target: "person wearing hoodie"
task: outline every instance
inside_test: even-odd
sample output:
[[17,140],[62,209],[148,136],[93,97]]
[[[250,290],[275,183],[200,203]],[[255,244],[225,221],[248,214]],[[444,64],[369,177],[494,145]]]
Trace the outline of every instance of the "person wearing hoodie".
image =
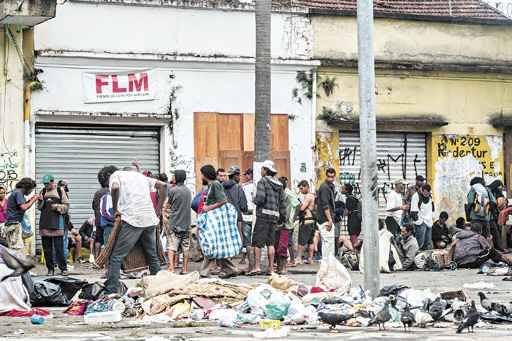
[[488,191],[495,197],[496,203],[491,203],[491,208],[489,226],[489,231],[493,238],[493,244],[498,250],[503,251],[501,226],[498,223],[498,219],[500,211],[504,207],[503,204],[505,197],[503,193],[504,185],[501,180],[497,179],[487,186]]
[[470,184],[471,188],[467,195],[467,208],[470,222],[480,224],[482,228],[482,235],[487,238],[490,234],[489,224],[491,219],[492,207],[496,205],[496,199],[492,193],[485,185],[484,178],[476,177],[471,180]]
[[184,170],[176,170],[174,173],[174,180],[175,186],[168,189],[168,198],[167,207],[168,217],[164,221],[164,228],[168,242],[168,260],[169,258],[168,272],[174,272],[175,256],[180,250],[183,254],[183,268],[181,274],[188,274],[190,238],[191,216],[191,208],[192,195],[190,189],[185,185],[186,173]]
[[274,246],[275,242],[275,233],[277,228],[277,224],[286,216],[286,209],[283,198],[283,187],[281,182],[276,178],[277,172],[273,161],[267,160],[263,162],[261,170],[261,178],[257,184],[256,195],[254,201],[256,208],[256,220],[253,232],[252,242],[255,252],[255,257],[256,261],[255,268],[248,275],[252,276],[262,274],[261,269],[261,249],[267,246],[268,264],[268,274],[270,275],[273,271],[275,250]]
[[242,227],[243,223],[243,213],[248,213],[248,206],[246,197],[243,188],[239,185],[240,181],[240,174],[241,172],[239,166],[231,166],[228,171],[228,179],[222,183],[228,202],[232,204],[236,209],[238,213],[238,217],[237,224],[240,235],[243,237],[243,231]]
[[456,234],[455,239],[450,248],[449,254],[449,258],[456,262],[458,267],[463,268],[478,268],[488,260],[492,260],[496,262],[503,262],[509,265],[512,265],[510,258],[504,257],[501,253],[494,249],[487,239],[482,234],[482,225],[478,222],[473,222],[471,225],[471,230],[462,230]]

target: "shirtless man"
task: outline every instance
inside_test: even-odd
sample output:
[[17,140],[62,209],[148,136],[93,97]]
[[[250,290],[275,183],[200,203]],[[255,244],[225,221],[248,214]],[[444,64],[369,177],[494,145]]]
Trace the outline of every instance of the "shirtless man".
[[300,218],[298,244],[298,253],[296,261],[297,265],[302,263],[302,257],[306,248],[308,249],[308,259],[306,263],[309,264],[313,262],[314,246],[314,241],[316,222],[314,215],[315,196],[310,191],[309,183],[305,180],[304,180],[299,183],[298,187],[300,191],[304,196],[304,198],[300,206]]

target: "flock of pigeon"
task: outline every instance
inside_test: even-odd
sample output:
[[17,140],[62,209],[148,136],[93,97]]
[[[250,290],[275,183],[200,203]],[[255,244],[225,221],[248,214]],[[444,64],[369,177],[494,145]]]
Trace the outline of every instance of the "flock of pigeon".
[[[393,307],[396,311],[400,311],[400,321],[403,326],[405,331],[415,325],[419,327],[424,328],[428,325],[442,320],[447,315],[454,312],[453,308],[448,309],[448,302],[438,297],[433,301],[427,300],[423,307],[413,307],[407,303],[403,309],[398,309],[396,305],[397,301],[397,297],[391,294],[388,298],[381,309],[375,313],[368,312],[370,319],[368,326],[377,325],[380,330],[385,330],[385,324],[394,318],[389,308]],[[460,318],[456,333],[462,333],[465,329],[469,332],[474,332],[474,326],[480,321],[482,314],[477,310],[475,301],[471,301],[469,306]],[[512,302],[503,304],[490,301],[483,292],[479,292],[481,306],[488,312],[494,312],[504,316],[512,316]],[[353,313],[319,312],[319,317],[321,321],[331,326],[332,329],[355,317]],[[415,314],[410,310],[419,310]]]

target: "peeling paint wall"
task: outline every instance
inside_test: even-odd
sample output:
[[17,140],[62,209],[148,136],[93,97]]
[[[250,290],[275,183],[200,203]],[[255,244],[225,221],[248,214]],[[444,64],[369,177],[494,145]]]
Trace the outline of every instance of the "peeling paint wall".
[[[254,69],[251,58],[254,54],[254,12],[153,6],[107,5],[99,0],[98,4],[68,2],[58,6],[58,15],[55,19],[36,28],[36,66],[44,71],[39,76],[44,88],[32,95],[32,110],[36,117],[38,112],[82,113],[86,115],[60,119],[68,122],[95,123],[116,122],[121,114],[134,122],[137,115],[141,124],[155,124],[157,117],[167,113],[170,93],[175,85],[179,87],[174,105],[180,116],[173,122],[175,134],[163,136],[166,147],[161,152],[162,165],[166,172],[177,168],[186,169],[191,189],[195,183],[194,164],[193,112],[254,113]],[[299,105],[292,97],[292,90],[298,86],[296,79],[297,71],[309,71],[312,48],[312,29],[308,18],[302,13],[273,12],[272,52],[276,62],[272,67],[272,113],[289,114],[289,138],[292,182],[314,178],[312,139],[313,110],[311,101],[305,100]],[[156,99],[151,101],[84,104],[82,93],[82,73],[89,71],[151,69],[156,71]],[[94,25],[89,24],[91,17],[95,18]],[[164,134],[170,134],[167,126]],[[179,55],[184,58],[172,58]]]
[[[23,65],[12,43],[7,37],[4,31],[0,29],[0,64],[2,68],[2,72],[0,72],[0,142],[0,185],[5,186],[9,192],[13,190],[17,181],[23,177],[23,157],[24,153],[23,146],[24,139],[23,118],[23,90],[24,86],[23,75]],[[23,35],[21,29],[11,25],[11,30],[16,44],[22,47]]]
[[[449,123],[445,126],[432,131],[436,133],[459,134],[496,135],[501,133],[489,124],[489,118],[496,113],[512,113],[512,77],[508,75],[496,75],[451,73],[443,72],[413,72],[382,70],[378,70],[376,76],[376,112],[378,117],[411,117],[425,115],[433,115],[441,117]],[[317,99],[317,115],[321,113],[323,107],[334,109],[341,103],[351,108],[351,113],[356,115],[359,111],[358,100],[358,83],[357,70],[349,69],[319,68],[319,78],[336,77],[336,86],[331,96],[326,96],[323,91],[319,91],[321,97]],[[419,126],[411,126],[414,131],[426,128]]]
[[438,213],[444,210],[448,212],[452,223],[459,217],[465,217],[464,208],[466,201],[466,196],[470,188],[469,183],[473,177],[483,177],[489,183],[496,179],[504,180],[503,141],[503,136],[483,135],[469,135],[436,135],[432,137],[432,158],[434,199]]
[[[189,8],[180,8],[165,6],[154,6],[150,7],[123,5],[68,2],[57,6],[58,14],[56,18],[36,27],[36,50],[75,51],[90,51],[100,53],[142,53],[148,55],[174,55],[220,57],[253,57],[255,52],[255,33],[254,12],[246,11],[226,11],[211,9]],[[272,56],[276,58],[297,59],[310,59],[312,51],[311,39],[312,33],[309,19],[305,15],[289,13],[272,13]]]
[[330,167],[334,168],[338,175],[340,170],[339,145],[339,136],[338,132],[319,132],[319,130],[316,134],[316,173],[317,185],[320,185],[325,179],[325,170]]
[[[452,24],[423,21],[386,19],[376,18],[375,23],[375,56],[376,60],[395,61],[411,61],[441,63],[472,63],[479,62],[493,64],[497,62],[512,62],[512,41],[510,37],[512,33],[512,27],[500,25]],[[342,17],[316,16],[312,19],[315,37],[314,58],[347,59],[357,60],[357,26],[355,17]],[[411,39],[411,37],[421,37],[425,39]]]

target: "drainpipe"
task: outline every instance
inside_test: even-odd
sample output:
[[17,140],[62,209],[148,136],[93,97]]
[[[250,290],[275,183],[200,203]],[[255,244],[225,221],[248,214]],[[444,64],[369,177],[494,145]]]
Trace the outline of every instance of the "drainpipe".
[[26,82],[24,86],[24,97],[23,110],[24,132],[24,177],[31,177],[31,160],[30,156],[32,149],[31,149],[30,126],[30,112],[31,108],[30,101],[31,93],[30,82]]
[[315,171],[316,167],[316,148],[315,150],[316,142],[316,123],[317,91],[317,70],[315,67],[312,71],[312,97],[311,104],[312,102],[311,117],[311,139],[312,161],[312,166],[311,170],[313,171],[312,176],[313,184],[312,184],[314,188],[317,180]]

